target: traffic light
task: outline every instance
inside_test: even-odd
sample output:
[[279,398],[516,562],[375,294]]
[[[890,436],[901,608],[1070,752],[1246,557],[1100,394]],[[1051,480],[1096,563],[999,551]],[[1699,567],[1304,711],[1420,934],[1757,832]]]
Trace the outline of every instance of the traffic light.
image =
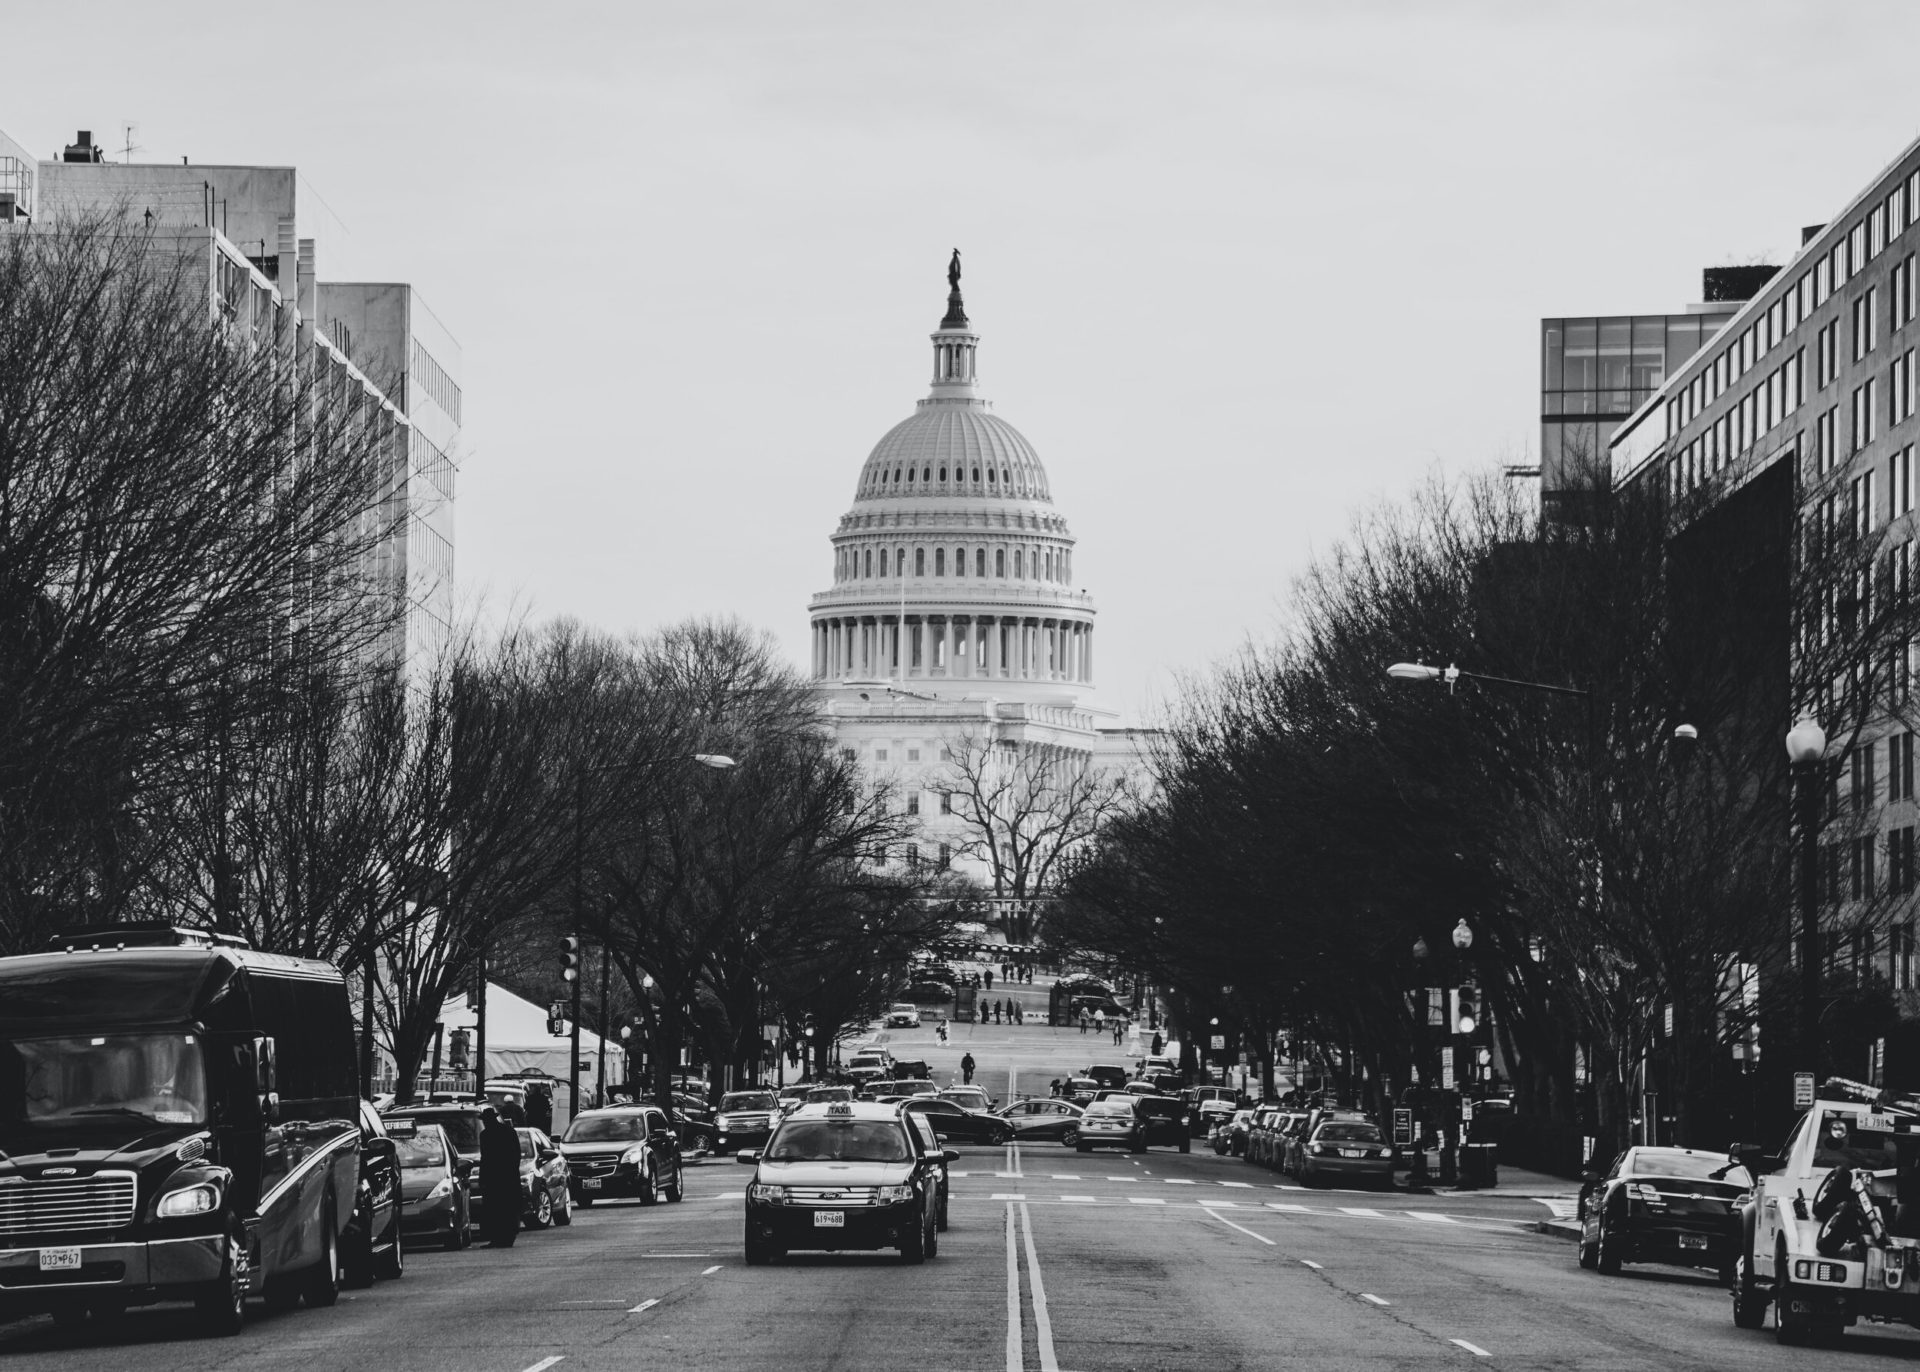
[[567,935],[562,938],[562,978],[569,983],[575,983],[579,979],[581,964],[581,939],[575,935]]
[[1480,1021],[1477,989],[1469,983],[1461,986],[1455,994],[1455,1010],[1453,1021],[1455,1031],[1462,1035],[1472,1035],[1476,1030]]
[[556,1001],[550,1005],[548,1015],[548,1033],[554,1037],[566,1037],[566,1017],[567,1007],[564,1002]]

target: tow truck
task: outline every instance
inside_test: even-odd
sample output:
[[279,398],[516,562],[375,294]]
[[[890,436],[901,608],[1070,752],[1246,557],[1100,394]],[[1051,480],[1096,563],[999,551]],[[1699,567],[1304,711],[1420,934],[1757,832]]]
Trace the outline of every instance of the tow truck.
[[1742,1238],[1735,1266],[1732,1296],[1734,1323],[1744,1329],[1762,1329],[1771,1304],[1777,1340],[1783,1344],[1839,1344],[1846,1328],[1863,1319],[1920,1325],[1920,1102],[1897,1099],[1858,1082],[1833,1077],[1799,1120],[1780,1155],[1767,1156],[1762,1149],[1734,1145],[1728,1164],[1745,1167],[1756,1180],[1739,1216]]

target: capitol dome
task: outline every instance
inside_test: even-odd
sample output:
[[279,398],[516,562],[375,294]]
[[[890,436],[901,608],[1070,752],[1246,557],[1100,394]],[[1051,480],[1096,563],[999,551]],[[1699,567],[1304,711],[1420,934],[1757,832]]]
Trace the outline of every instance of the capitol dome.
[[834,585],[813,598],[813,676],[824,684],[907,682],[941,697],[991,693],[1064,704],[1092,684],[1092,599],[1072,587],[1074,539],[1052,503],[1046,472],[1034,448],[979,392],[976,369],[978,339],[963,310],[957,253],[950,265],[948,311],[933,336],[934,369],[930,393],[874,446],[862,469],[851,506],[834,535]]

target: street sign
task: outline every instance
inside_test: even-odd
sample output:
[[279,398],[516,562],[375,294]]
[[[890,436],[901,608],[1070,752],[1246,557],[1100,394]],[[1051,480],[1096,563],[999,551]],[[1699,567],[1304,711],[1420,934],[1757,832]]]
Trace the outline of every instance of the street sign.
[[1224,1051],[1226,1043],[1225,1035],[1213,1035],[1210,1040],[1212,1050],[1217,1051]]
[[1797,1110],[1812,1107],[1815,1099],[1814,1074],[1809,1072],[1798,1072],[1794,1078],[1794,1105]]
[[1460,1108],[1460,1120],[1463,1125],[1471,1123],[1474,1111],[1472,1100],[1463,1099]]
[[1407,1146],[1413,1142],[1412,1111],[1406,1108],[1396,1108],[1393,1112],[1393,1137],[1396,1145]]
[[1453,1050],[1450,1046],[1441,1048],[1441,1089],[1451,1091],[1455,1086],[1455,1079],[1453,1055]]

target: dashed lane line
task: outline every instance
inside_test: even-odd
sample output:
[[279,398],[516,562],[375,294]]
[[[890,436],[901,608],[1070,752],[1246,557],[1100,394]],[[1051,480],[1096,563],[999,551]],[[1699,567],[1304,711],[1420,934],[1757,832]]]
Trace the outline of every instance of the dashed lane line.
[[1324,1270],[1322,1265],[1311,1260],[1301,1259],[1302,1264],[1314,1270],[1319,1271]]
[[1340,1213],[1359,1217],[1376,1218],[1385,1218],[1382,1212],[1376,1209],[1363,1207],[1336,1207]]
[[627,1313],[641,1313],[660,1303],[658,1298],[650,1298],[631,1308]]
[[711,1275],[716,1272],[722,1270],[722,1265],[717,1264],[704,1269],[701,1275],[704,1276]]
[[1448,1341],[1467,1351],[1471,1354],[1480,1357],[1489,1357],[1492,1355],[1487,1350],[1463,1339],[1453,1338]]
[[1023,1204],[1020,1208],[1021,1231],[1027,1262],[1041,1372],[1058,1372],[1058,1365],[1053,1342],[1044,1286],[1032,1234],[1028,1208]]
[[1224,1187],[1252,1189],[1254,1184],[1247,1182],[1220,1180],[1217,1184]]
[[1361,1298],[1375,1305],[1385,1307],[1391,1303],[1371,1293],[1360,1293]]
[[1007,1263],[1007,1298],[1008,1306],[1006,1344],[1006,1372],[1024,1372],[1024,1361],[1022,1347],[1023,1336],[1019,1293],[1018,1260],[1015,1239],[1015,1218],[1014,1207],[1010,1202],[1006,1209],[1005,1239]]
[[552,1355],[530,1365],[522,1372],[543,1372],[564,1360],[566,1355]]
[[1062,1195],[1059,1199],[1063,1203],[1082,1204],[1098,1204],[1098,1198],[1093,1196],[1079,1195]]
[[1129,1203],[1136,1205],[1151,1205],[1164,1206],[1167,1202],[1162,1198],[1129,1197]]
[[1265,1207],[1277,1211],[1291,1213],[1311,1213],[1310,1208],[1303,1205],[1279,1202],[1267,1202]]
[[995,1193],[989,1198],[996,1202],[1015,1202],[1024,1201],[1027,1197],[1022,1193]]
[[1191,1179],[1168,1178],[1166,1184],[1183,1185],[1197,1185],[1198,1183]]

